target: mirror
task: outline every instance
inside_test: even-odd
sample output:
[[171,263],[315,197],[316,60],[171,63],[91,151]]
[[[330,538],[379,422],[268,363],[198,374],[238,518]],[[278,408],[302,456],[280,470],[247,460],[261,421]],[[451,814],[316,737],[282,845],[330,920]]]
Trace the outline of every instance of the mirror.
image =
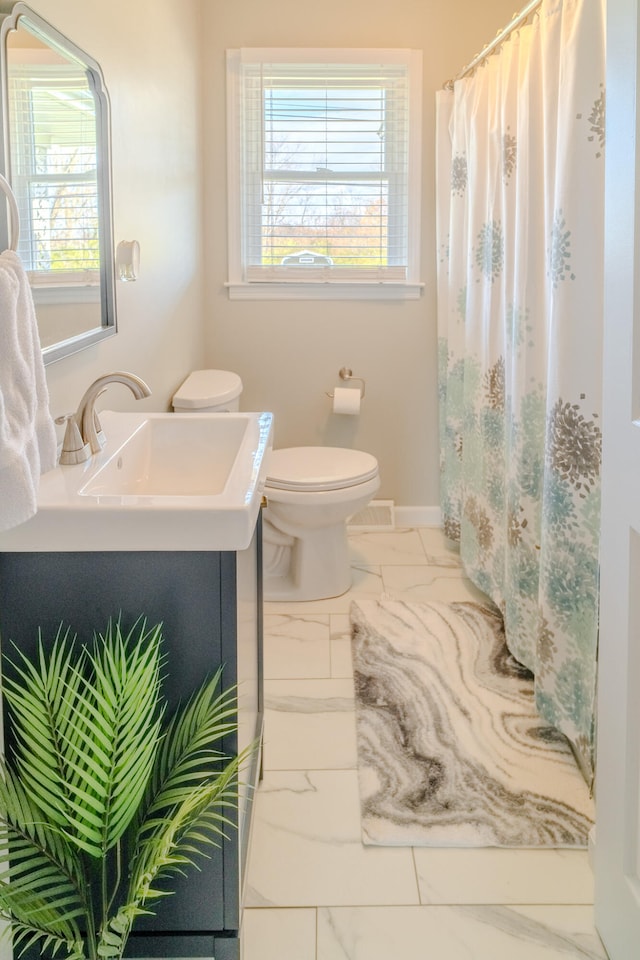
[[[28,275],[34,300],[44,360],[47,364],[84,348],[116,332],[113,247],[112,243],[108,98],[99,64],[22,3],[0,3],[0,59],[2,95],[2,137],[0,167],[15,193],[19,214],[19,241],[17,251]],[[0,202],[0,250],[11,246],[12,226],[6,203]]]

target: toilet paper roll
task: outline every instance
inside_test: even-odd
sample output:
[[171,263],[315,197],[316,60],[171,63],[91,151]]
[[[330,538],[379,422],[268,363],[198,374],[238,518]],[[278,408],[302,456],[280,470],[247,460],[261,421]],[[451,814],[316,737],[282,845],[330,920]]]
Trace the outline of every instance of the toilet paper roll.
[[361,394],[359,389],[355,388],[335,388],[334,392],[333,407],[333,412],[337,414],[356,415],[360,413],[360,406]]

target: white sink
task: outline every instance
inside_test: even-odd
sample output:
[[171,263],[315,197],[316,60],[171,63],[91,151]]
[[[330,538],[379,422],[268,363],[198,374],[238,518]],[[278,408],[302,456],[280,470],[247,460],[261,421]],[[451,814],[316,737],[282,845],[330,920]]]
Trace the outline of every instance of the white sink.
[[222,494],[228,484],[245,435],[252,422],[245,417],[208,416],[202,415],[187,417],[177,415],[145,419],[123,445],[80,489],[79,493],[86,496],[187,497],[201,497]]
[[261,502],[266,476],[266,459],[272,444],[273,418],[271,413],[160,414],[101,411],[100,418],[106,439],[105,448],[84,464],[59,466],[41,477],[37,514],[30,521],[0,535],[0,550],[37,551],[188,550],[242,550],[250,545]]

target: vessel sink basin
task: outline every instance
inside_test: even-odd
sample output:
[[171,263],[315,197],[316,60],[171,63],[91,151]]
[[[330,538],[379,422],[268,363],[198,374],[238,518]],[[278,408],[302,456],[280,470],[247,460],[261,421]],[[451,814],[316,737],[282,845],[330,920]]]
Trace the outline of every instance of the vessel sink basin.
[[26,523],[0,534],[0,551],[125,551],[242,550],[250,546],[261,504],[266,477],[268,454],[272,446],[273,422],[272,413],[122,413],[102,410],[100,418],[106,440],[104,448],[84,464],[59,466],[40,477],[37,514]]

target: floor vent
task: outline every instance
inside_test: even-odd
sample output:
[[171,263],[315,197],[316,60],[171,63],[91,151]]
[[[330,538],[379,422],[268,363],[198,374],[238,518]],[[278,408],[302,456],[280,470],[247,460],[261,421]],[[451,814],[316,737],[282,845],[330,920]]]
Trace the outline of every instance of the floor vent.
[[395,530],[394,500],[372,500],[366,507],[351,517],[348,521],[348,529],[353,532],[368,532],[390,530]]

